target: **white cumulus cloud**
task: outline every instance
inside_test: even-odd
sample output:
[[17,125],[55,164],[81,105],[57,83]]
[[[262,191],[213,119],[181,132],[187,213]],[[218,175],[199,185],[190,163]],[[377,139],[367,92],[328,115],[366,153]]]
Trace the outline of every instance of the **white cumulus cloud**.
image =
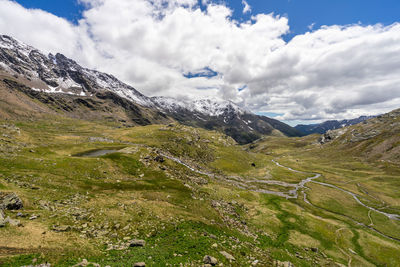
[[247,1],[243,0],[242,1],[242,5],[244,6],[243,10],[243,14],[245,14],[251,12],[252,10],[251,6],[249,5]]

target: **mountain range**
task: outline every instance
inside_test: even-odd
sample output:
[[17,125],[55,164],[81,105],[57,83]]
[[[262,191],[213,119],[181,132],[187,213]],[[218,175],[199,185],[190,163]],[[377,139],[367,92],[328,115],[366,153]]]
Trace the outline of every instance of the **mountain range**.
[[0,114],[7,117],[25,114],[33,117],[39,113],[63,113],[69,117],[113,121],[119,122],[126,126],[165,123],[176,121],[186,125],[221,131],[230,136],[241,144],[249,143],[259,138],[263,135],[275,135],[300,136],[301,132],[294,128],[279,121],[267,117],[254,114],[229,101],[210,99],[187,101],[166,97],[148,97],[141,93],[133,87],[122,82],[111,75],[83,67],[73,60],[59,53],[46,55],[34,48],[6,35],[1,35],[0,40],[0,74],[3,99],[7,99],[0,108]]
[[316,124],[311,124],[307,125],[301,124],[295,126],[294,128],[301,132],[303,135],[318,134],[323,134],[330,130],[340,129],[341,128],[357,124],[369,119],[376,117],[374,116],[361,116],[359,117],[354,119],[337,120],[331,120]]

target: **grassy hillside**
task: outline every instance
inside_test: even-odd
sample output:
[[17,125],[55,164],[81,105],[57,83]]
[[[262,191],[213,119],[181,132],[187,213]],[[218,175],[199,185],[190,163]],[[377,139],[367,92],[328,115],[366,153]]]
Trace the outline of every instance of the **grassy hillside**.
[[390,162],[395,164],[400,162],[400,108],[386,114],[380,115],[375,118],[368,120],[356,125],[333,131],[327,134],[332,140],[324,145],[328,148],[344,150],[349,153],[355,156],[359,156],[370,161]]
[[[315,143],[316,136],[300,138],[270,137],[247,146],[239,146],[229,137],[217,132],[193,128],[176,124],[143,126],[123,128],[113,122],[67,119],[55,116],[32,120],[5,120],[0,122],[0,192],[16,192],[25,206],[18,211],[6,210],[5,215],[20,221],[22,226],[7,225],[0,229],[0,266],[18,266],[48,262],[55,266],[71,266],[86,260],[105,266],[131,266],[137,262],[145,262],[147,266],[201,266],[205,255],[214,257],[225,266],[281,266],[288,261],[297,266],[397,266],[400,261],[400,223],[361,205],[349,194],[338,189],[311,182],[306,184],[306,198],[300,189],[298,198],[286,198],[260,191],[286,192],[290,189],[281,183],[296,184],[317,172],[323,175],[315,181],[328,183],[358,195],[362,203],[381,211],[400,215],[399,167],[391,162],[377,163],[354,157],[352,153],[338,155],[333,146],[322,146]],[[114,150],[117,152],[95,156],[86,153],[101,150]],[[129,247],[135,239],[145,240],[145,246]],[[235,260],[229,260],[225,253],[231,254]]]

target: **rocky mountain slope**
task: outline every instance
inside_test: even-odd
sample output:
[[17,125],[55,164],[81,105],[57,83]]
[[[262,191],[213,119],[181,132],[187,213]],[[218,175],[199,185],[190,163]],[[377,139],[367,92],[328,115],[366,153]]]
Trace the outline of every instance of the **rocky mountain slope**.
[[256,115],[241,108],[232,102],[226,101],[210,100],[210,99],[186,102],[187,101],[178,101],[172,98],[160,97],[151,98],[156,106],[161,110],[181,123],[186,125],[204,128],[211,130],[219,130],[232,137],[240,144],[245,144],[253,141],[261,137],[261,135],[275,135],[298,136],[301,135],[297,130],[279,121],[267,117]]
[[301,132],[302,132],[303,135],[318,134],[323,134],[327,132],[329,130],[333,130],[357,124],[369,119],[370,119],[376,116],[361,116],[359,117],[354,119],[337,121],[339,120],[331,120],[327,121],[317,124],[303,125],[301,124],[294,127],[296,129]]
[[55,55],[50,54],[46,56],[38,50],[30,46],[16,40],[8,36],[0,36],[0,66],[2,70],[13,74],[16,76],[21,76],[33,82],[30,87],[34,90],[51,93],[62,93],[71,95],[86,96],[90,96],[100,90],[105,89],[113,92],[122,97],[144,106],[149,105],[149,99],[130,86],[123,83],[111,75],[82,67],[74,61],[59,53]]
[[356,155],[362,155],[368,159],[393,161],[398,163],[400,159],[400,109],[398,109],[393,111],[376,117],[355,125],[334,130],[330,130],[320,137],[319,141],[322,143],[341,151],[347,151]]
[[[88,119],[102,119],[118,121],[127,125],[159,123],[170,122],[172,118],[184,124],[209,129],[222,131],[242,144],[251,142],[263,135],[277,135],[298,136],[302,133],[283,123],[263,116],[259,116],[243,109],[231,102],[216,100],[179,101],[175,99],[162,97],[148,97],[142,94],[132,87],[120,81],[111,75],[82,67],[74,61],[60,54],[46,56],[38,50],[3,34],[0,38],[0,76],[2,81],[0,87],[3,95],[7,95],[7,99],[13,99],[12,104],[5,101],[0,110],[4,117],[8,117],[29,111],[30,115],[37,112],[61,112],[73,117]],[[14,112],[12,106],[21,107],[19,112]],[[46,106],[38,105],[38,101]],[[17,91],[18,97],[14,97]]]
[[22,83],[17,79],[7,77],[0,80],[0,118],[6,119],[27,118],[37,118],[47,116],[62,115],[67,117],[108,122],[124,126],[146,125],[158,123],[169,123],[174,121],[160,111],[143,107],[133,102],[121,97],[110,91],[103,90],[95,93],[90,96],[84,96],[64,94],[56,94],[33,90],[29,87]]
[[127,126],[138,125],[146,125],[156,123],[167,123],[173,121],[162,112],[145,106],[149,99],[131,87],[121,82],[111,75],[84,68],[72,60],[60,54],[46,56],[36,49],[3,34],[0,38],[0,96],[1,94],[0,116],[4,118],[16,118],[20,116],[35,117],[45,114],[61,114],[76,118],[117,122]]

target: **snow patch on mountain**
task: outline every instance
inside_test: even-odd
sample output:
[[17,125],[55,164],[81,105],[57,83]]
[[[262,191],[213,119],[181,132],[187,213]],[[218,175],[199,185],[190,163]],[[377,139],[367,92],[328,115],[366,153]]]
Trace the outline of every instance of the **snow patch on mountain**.
[[26,57],[29,57],[29,54],[36,49],[22,42],[8,36],[4,35],[3,35],[1,36],[0,37],[0,48],[13,50],[17,50],[20,53]]
[[83,72],[85,72],[89,77],[93,77],[96,83],[102,88],[107,89],[114,92],[120,96],[129,100],[137,103],[143,106],[149,107],[153,106],[153,102],[147,97],[143,95],[127,84],[123,83],[113,76],[108,74],[93,70],[88,69],[84,69]]
[[167,97],[152,97],[151,99],[157,108],[163,111],[170,112],[188,111],[190,112],[213,117],[223,116],[224,114],[233,113],[240,115],[248,112],[237,105],[230,101],[221,100],[217,99],[205,99],[190,101],[182,100],[178,100],[173,98]]
[[133,102],[146,107],[159,109],[160,111],[174,113],[181,111],[191,112],[201,120],[205,120],[204,116],[219,117],[223,117],[226,124],[233,115],[239,116],[245,113],[250,113],[232,102],[218,99],[206,99],[190,101],[180,100],[167,97],[154,97],[150,98],[142,94],[132,87],[120,81],[112,75],[85,68],[81,66],[73,60],[68,58],[61,54],[52,54],[46,55],[34,48],[8,36],[0,35],[0,61],[2,69],[9,72],[14,75],[21,75],[30,79],[45,82],[41,91],[51,93],[59,93],[83,96],[92,94],[99,90],[108,90],[113,92],[120,96]]
[[39,90],[50,93],[60,93],[83,96],[102,89],[111,91],[126,99],[141,105],[150,107],[154,106],[151,100],[137,91],[132,87],[120,81],[111,75],[94,70],[84,68],[72,60],[61,54],[50,54],[46,56],[38,50],[17,40],[5,35],[0,35],[0,61],[2,69],[14,75],[22,75],[32,80],[40,80],[46,83],[48,88]]

